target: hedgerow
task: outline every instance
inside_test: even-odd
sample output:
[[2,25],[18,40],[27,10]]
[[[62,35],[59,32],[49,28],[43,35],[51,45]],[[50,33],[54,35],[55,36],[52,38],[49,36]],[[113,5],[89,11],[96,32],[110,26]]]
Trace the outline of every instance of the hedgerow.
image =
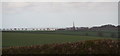
[[31,46],[17,47],[13,47],[3,48],[2,50],[2,54],[119,54],[120,52],[120,41],[118,40],[103,39],[101,40],[89,40],[76,42],[72,43],[73,42],[69,43],[71,42],[58,44],[57,43],[51,44],[37,45]]

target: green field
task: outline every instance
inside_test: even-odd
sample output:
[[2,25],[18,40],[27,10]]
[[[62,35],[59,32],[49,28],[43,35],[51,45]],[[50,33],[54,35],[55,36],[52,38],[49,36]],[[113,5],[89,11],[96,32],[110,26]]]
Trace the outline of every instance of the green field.
[[[57,32],[51,31],[53,32],[48,32],[42,31],[44,32],[3,32],[2,35],[2,42],[3,46],[2,44],[3,47],[18,46],[23,46],[38,45],[46,44],[57,43],[72,42],[76,42],[82,40],[88,40],[103,39],[117,39],[115,38],[105,37],[91,36],[87,36],[79,35],[83,32],[66,32],[68,31],[64,32]],[[96,32],[91,32],[91,34],[96,35],[94,33]]]

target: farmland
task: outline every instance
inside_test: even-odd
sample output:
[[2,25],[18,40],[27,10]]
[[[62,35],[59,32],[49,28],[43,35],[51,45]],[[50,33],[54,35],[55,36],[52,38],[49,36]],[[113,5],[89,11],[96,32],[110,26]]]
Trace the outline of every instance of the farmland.
[[[113,39],[114,40],[118,38],[111,38],[110,36],[110,32],[104,32],[103,36],[101,37],[96,35],[98,34],[95,32],[83,32],[75,31],[77,32],[69,31],[14,31],[12,32],[3,32],[2,35],[3,36],[2,41],[3,45],[1,46],[5,47],[18,46],[24,46],[39,45],[47,44],[58,43],[73,42],[77,42],[83,40],[89,40],[104,39]],[[85,34],[88,33],[87,35]]]

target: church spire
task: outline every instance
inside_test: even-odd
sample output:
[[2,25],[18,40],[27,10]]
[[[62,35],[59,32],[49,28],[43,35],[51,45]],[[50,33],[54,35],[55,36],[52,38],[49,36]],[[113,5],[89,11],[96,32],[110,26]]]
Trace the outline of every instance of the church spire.
[[74,22],[73,20],[73,27],[75,27]]
[[73,30],[75,30],[75,25],[73,20]]

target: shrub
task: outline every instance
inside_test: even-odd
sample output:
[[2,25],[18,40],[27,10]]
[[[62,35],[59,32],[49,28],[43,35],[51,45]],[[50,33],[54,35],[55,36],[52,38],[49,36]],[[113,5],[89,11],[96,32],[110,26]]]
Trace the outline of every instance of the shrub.
[[85,36],[88,36],[88,33],[85,33]]
[[111,33],[111,37],[114,37],[112,38],[116,37],[115,33]]
[[103,32],[98,32],[98,36],[103,37]]

